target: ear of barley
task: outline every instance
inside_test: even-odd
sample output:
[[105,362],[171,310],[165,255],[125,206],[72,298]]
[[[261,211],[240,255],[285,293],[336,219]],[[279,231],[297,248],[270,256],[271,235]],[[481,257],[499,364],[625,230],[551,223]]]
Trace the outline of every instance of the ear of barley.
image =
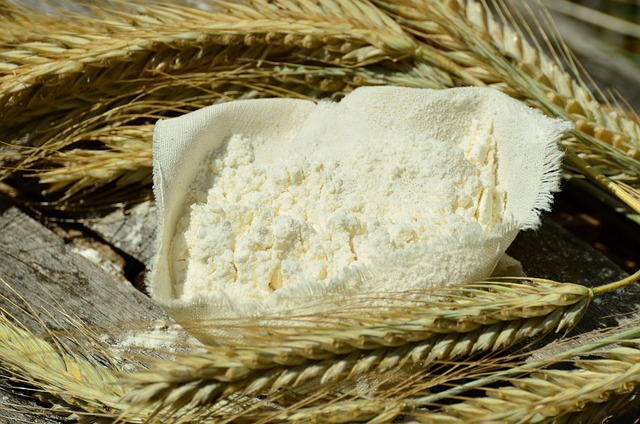
[[[260,1],[247,5],[216,3],[217,12],[205,12],[184,6],[146,6],[142,15],[105,6],[95,34],[78,33],[60,21],[53,26],[61,34],[37,32],[9,19],[10,28],[3,33],[8,47],[4,50],[5,76],[1,78],[0,102],[6,100],[5,113],[14,117],[6,131],[10,139],[22,138],[30,125],[15,125],[35,113],[42,117],[58,110],[74,111],[79,101],[89,104],[100,101],[105,94],[126,93],[142,86],[147,90],[157,86],[157,69],[174,76],[198,70],[214,79],[218,71],[202,58],[226,58],[226,65],[238,67],[244,59],[274,64],[273,72],[290,64],[302,75],[309,66],[318,66],[318,79],[325,82],[324,89],[309,94],[315,97],[369,83],[372,79],[355,76],[340,83],[340,78],[322,78],[322,67],[329,65],[377,74],[377,83],[423,87],[446,87],[472,84],[493,86],[549,113],[576,122],[576,131],[562,143],[574,153],[572,164],[582,161],[594,172],[584,174],[617,195],[633,207],[638,207],[635,189],[640,181],[639,166],[635,156],[638,144],[638,125],[608,104],[600,104],[575,73],[565,71],[524,36],[527,28],[513,28],[517,21],[505,10],[508,2],[495,0],[490,3],[501,12],[499,18],[491,17],[484,3],[473,1],[376,1],[374,6],[365,2],[316,0],[275,3]],[[113,151],[134,163],[100,175],[83,166],[73,169],[73,161],[50,160],[52,152],[66,148],[64,143],[53,144],[20,168],[34,166],[38,159],[60,164],[85,187],[99,179],[108,181],[131,172],[130,182],[137,175],[144,179],[145,166],[126,151]],[[33,145],[47,144],[48,135],[33,138]],[[114,161],[105,156],[105,167],[114,168]],[[269,86],[279,87],[283,83],[276,78]],[[284,33],[281,24],[294,22]],[[614,177],[625,185],[610,181],[606,176]],[[65,184],[59,183],[52,189],[62,189]],[[43,177],[52,182],[50,172]],[[25,30],[28,35],[16,36]]]
[[[513,29],[506,21],[492,18],[481,3],[471,1],[441,2],[380,1],[375,3],[390,15],[363,2],[342,1],[286,2],[280,8],[266,1],[253,2],[251,7],[219,2],[216,7],[226,13],[212,13],[176,6],[170,11],[164,6],[147,7],[143,17],[124,12],[110,12],[121,21],[96,20],[97,34],[71,36],[48,33],[37,43],[29,42],[21,49],[15,49],[16,36],[9,37],[13,44],[3,54],[12,71],[5,74],[1,97],[14,106],[4,108],[6,114],[13,114],[12,126],[17,116],[28,118],[27,109],[37,107],[38,113],[47,113],[42,104],[33,103],[33,90],[38,90],[38,101],[47,103],[46,87],[58,86],[51,99],[57,109],[64,108],[64,95],[69,99],[69,109],[74,107],[74,87],[82,85],[83,101],[90,98],[93,90],[99,98],[105,90],[125,92],[141,88],[139,76],[162,65],[162,70],[173,74],[202,68],[202,55],[194,55],[195,49],[228,48],[230,53],[217,53],[212,56],[232,58],[244,56],[243,49],[248,49],[255,60],[264,60],[267,51],[279,51],[283,57],[295,55],[308,62],[314,60],[313,46],[337,56],[321,61],[358,67],[387,58],[401,59],[414,68],[417,78],[408,76],[412,71],[406,68],[408,78],[381,78],[385,83],[415,86],[425,86],[421,81],[432,81],[441,87],[472,83],[478,85],[493,85],[555,115],[573,120],[578,125],[574,137],[564,142],[595,168],[597,174],[617,174],[617,179],[635,181],[639,167],[633,153],[638,143],[638,125],[620,114],[607,111],[578,79],[563,70],[536,47],[527,42],[521,30]],[[382,56],[362,57],[360,63],[350,63],[347,55],[359,50],[381,52]],[[108,181],[144,165],[134,163],[99,177]],[[298,25],[288,26],[287,34],[270,31],[285,21],[297,21]],[[79,167],[77,175],[87,184],[96,180],[95,175],[83,176],[84,167]],[[351,38],[329,29],[342,26],[351,30]],[[127,43],[119,47],[115,34],[124,34]],[[121,70],[108,69],[109,63],[125,65]],[[504,10],[506,2],[495,1],[493,6]],[[32,98],[28,104],[18,97]],[[45,174],[44,179],[51,182],[50,174]],[[620,148],[631,155],[620,154]],[[633,194],[626,202],[633,203]],[[342,54],[346,45],[349,53]],[[114,166],[106,161],[107,169]],[[31,38],[43,37],[36,33]]]
[[269,414],[263,414],[262,418],[260,414],[250,415],[251,418],[270,420],[275,420],[283,422],[316,423],[351,423],[356,422],[379,423],[386,423],[391,422],[396,418],[413,410],[413,406],[411,401],[406,401],[380,400],[373,402],[370,400],[356,400],[331,403],[324,405],[302,408],[295,410],[288,410],[280,411]]
[[584,344],[578,348],[556,354],[539,361],[526,363],[516,366],[505,366],[483,378],[478,378],[469,383],[457,383],[454,387],[435,394],[418,397],[400,394],[373,402],[369,399],[331,401],[324,404],[266,412],[256,411],[245,416],[257,419],[303,422],[341,423],[346,418],[351,421],[364,420],[368,422],[391,422],[402,417],[413,422],[441,424],[484,423],[490,422],[511,423],[546,423],[603,422],[637,403],[637,397],[640,390],[640,338],[640,330],[636,327],[627,331],[614,331],[612,335],[596,342]]
[[[113,92],[117,85],[123,94],[136,85],[130,83],[159,70],[168,73],[179,73],[210,66],[211,58],[222,55],[234,60],[245,47],[253,50],[254,58],[264,60],[271,51],[285,56],[294,54],[328,63],[338,63],[353,66],[410,55],[414,47],[411,38],[404,34],[395,23],[375,8],[347,0],[331,1],[332,7],[320,8],[313,14],[274,7],[267,2],[255,2],[253,15],[249,19],[231,6],[225,14],[205,13],[192,13],[190,19],[181,21],[161,21],[156,25],[135,25],[123,29],[124,23],[113,24],[112,33],[68,39],[65,35],[61,41],[56,34],[34,34],[42,39],[35,43],[25,43],[22,48],[0,50],[0,61],[16,66],[4,75],[0,75],[0,118],[15,125],[63,108],[66,98],[71,108],[76,101],[98,100],[106,92]],[[163,11],[147,5],[146,14],[159,14]],[[222,54],[223,49],[232,50],[227,54]]]
[[116,418],[120,413],[119,400],[126,392],[115,372],[97,362],[66,351],[61,347],[52,345],[39,337],[9,322],[4,315],[0,314],[0,370],[16,383],[30,387],[32,396],[53,405],[53,410],[60,415],[70,416],[76,414],[84,414]]
[[[95,418],[123,414],[127,421],[138,422],[156,417],[164,421],[187,418],[231,419],[235,416],[262,418],[275,416],[263,412],[264,402],[253,396],[276,391],[306,397],[301,407],[288,410],[280,417],[295,420],[312,417],[324,420],[332,416],[368,417],[383,420],[447,398],[455,399],[467,390],[515,377],[529,371],[543,369],[549,361],[563,360],[595,349],[588,346],[542,361],[525,365],[515,371],[499,372],[436,395],[406,398],[449,381],[428,375],[428,368],[439,363],[464,364],[458,361],[475,353],[496,352],[526,338],[556,329],[568,328],[578,321],[593,293],[585,287],[532,279],[521,284],[502,282],[466,284],[463,288],[438,293],[435,300],[419,300],[398,296],[393,307],[367,314],[361,309],[373,299],[363,297],[352,309],[344,308],[326,326],[310,330],[322,316],[301,317],[303,325],[278,332],[278,327],[235,327],[247,340],[235,346],[229,338],[227,348],[211,348],[208,353],[178,357],[177,362],[165,363],[162,369],[149,373],[120,375],[129,382],[125,385],[114,372],[92,361],[58,349],[3,319],[0,326],[0,363],[5,371],[15,379],[40,390],[44,400],[57,405],[62,414],[80,413]],[[382,391],[385,401],[374,406],[355,398],[342,405],[333,403],[332,381],[340,380],[342,387],[357,385],[365,375],[373,381],[405,379],[409,385],[420,382],[418,389]],[[629,348],[608,352],[607,361],[580,365],[590,372],[607,372],[617,369],[614,361],[630,353]],[[423,370],[411,380],[397,373],[401,368],[412,364]],[[473,366],[490,370],[492,361],[485,358]],[[618,288],[619,282],[595,290],[600,293]],[[600,349],[608,344],[606,339],[595,346]],[[281,395],[266,398],[275,401],[283,400]],[[275,337],[265,341],[264,331]],[[257,333],[254,340],[250,339],[251,331]],[[310,389],[317,393],[305,395]],[[626,285],[633,279],[624,279]]]
[[449,300],[420,302],[378,312],[381,318],[368,317],[364,320],[357,318],[363,313],[347,306],[341,318],[350,323],[346,326],[334,326],[274,337],[278,328],[258,327],[272,337],[271,342],[259,344],[243,341],[243,346],[218,348],[211,346],[206,354],[181,358],[178,362],[161,363],[151,372],[127,375],[133,391],[123,400],[133,408],[150,407],[167,416],[180,415],[179,410],[171,408],[182,388],[187,387],[183,395],[189,398],[176,402],[187,409],[207,408],[231,394],[254,396],[286,388],[291,391],[314,381],[324,384],[341,380],[355,381],[364,374],[392,372],[405,366],[418,365],[425,369],[440,361],[454,361],[478,353],[499,351],[526,339],[574,325],[584,313],[591,297],[590,290],[582,286],[555,283],[544,280],[532,280],[525,284],[493,283],[479,283],[462,286]]
[[[583,363],[584,359],[589,359],[590,355],[595,352],[599,354],[618,344],[624,347],[631,345],[635,349],[640,348],[640,328],[637,319],[618,328],[610,328],[595,331],[589,334],[578,336],[585,339],[593,338],[597,340],[589,343],[583,343],[576,347],[550,355],[542,359],[525,362],[521,365],[497,372],[485,377],[476,379],[436,394],[430,394],[413,400],[423,405],[430,405],[450,397],[456,397],[467,391],[483,387],[487,387],[499,381],[508,381],[547,368],[551,368],[564,361],[577,360],[576,365]],[[627,354],[626,358],[630,361],[635,361],[638,352],[634,350],[623,350],[616,351],[612,356],[604,356],[608,358],[620,358],[623,352]],[[546,348],[540,348],[542,354]],[[585,358],[581,359],[584,354]]]
[[[365,15],[367,19],[377,16],[375,25],[366,19],[366,30],[358,30],[353,24],[363,21],[360,16],[351,16],[345,12],[354,7],[350,2],[342,1],[340,10],[332,10],[330,22],[324,7],[307,16],[300,16],[305,10],[296,12],[271,6],[263,8],[260,19],[255,16],[250,20],[237,10],[222,17],[203,12],[188,20],[175,20],[181,9],[174,13],[174,19],[158,19],[155,23],[132,18],[129,23],[103,24],[105,34],[74,37],[35,33],[21,51],[13,46],[0,54],[10,66],[4,76],[0,76],[0,104],[5,102],[0,115],[5,140],[27,140],[31,146],[47,145],[39,154],[25,155],[15,169],[25,170],[33,166],[43,182],[51,183],[50,192],[69,187],[64,200],[78,193],[84,188],[103,185],[116,180],[138,182],[137,176],[147,181],[151,172],[138,158],[151,155],[138,155],[107,142],[104,146],[114,154],[94,153],[93,148],[68,154],[69,144],[96,140],[95,134],[78,134],[77,129],[101,107],[111,118],[117,111],[109,97],[120,103],[128,96],[143,109],[149,93],[165,92],[166,108],[160,116],[170,115],[185,91],[175,80],[193,69],[200,71],[199,95],[193,95],[188,111],[217,101],[245,97],[254,90],[261,96],[291,97],[297,92],[305,92],[305,86],[316,85],[320,90],[310,94],[319,98],[321,93],[339,90],[348,82],[316,68],[317,78],[301,64],[314,60],[312,56],[322,57],[317,62],[326,64],[333,61],[328,55],[340,55],[339,67],[349,65],[348,55],[359,61],[357,51],[365,47],[363,31],[383,44],[368,50],[366,61],[376,61],[373,56],[388,57],[386,51],[410,48],[395,24],[385,15],[370,7]],[[234,80],[220,81],[221,74],[245,69],[252,62],[258,64],[254,75],[246,72]],[[306,85],[287,89],[286,78],[294,78],[296,72]],[[127,120],[155,122],[141,112]],[[167,14],[162,6],[147,11],[148,15]],[[141,132],[138,141],[150,143],[149,131]],[[285,69],[279,70],[259,63],[283,63]],[[114,124],[111,133],[116,140],[122,126]],[[75,161],[83,156],[90,157],[95,167],[87,166],[87,160]],[[295,25],[285,25],[284,18],[297,20]],[[193,92],[193,81],[187,77],[186,86]],[[46,163],[55,167],[63,165],[59,171],[48,169]],[[140,43],[131,43],[138,35]],[[379,26],[385,22],[384,32]],[[105,125],[104,133],[111,128]]]
[[[640,127],[636,121],[629,119],[623,111],[615,110],[611,103],[600,104],[578,74],[565,71],[560,65],[527,40],[524,29],[515,28],[515,20],[508,10],[508,1],[496,0],[488,2],[501,12],[501,18],[493,17],[481,2],[460,0],[451,2],[433,1],[375,1],[377,5],[387,10],[407,29],[417,33],[417,39],[427,45],[430,49],[421,50],[423,56],[422,60],[431,61],[430,52],[435,49],[459,68],[451,67],[451,73],[463,79],[470,74],[482,84],[496,87],[548,113],[574,122],[576,127],[571,136],[563,140],[563,144],[594,169],[601,178],[592,178],[595,182],[611,192],[611,187],[624,188],[608,180],[605,175],[627,182],[638,183],[640,175],[640,164],[637,152],[640,146]],[[640,210],[640,204],[631,191],[631,196],[621,199],[636,210]],[[538,33],[540,39],[546,35]]]
[[[296,66],[294,65],[251,68],[220,72],[214,80],[206,73],[187,74],[176,76],[167,76],[164,81],[159,81],[157,89],[150,93],[142,93],[140,89],[129,96],[101,100],[103,106],[92,105],[76,109],[53,127],[40,123],[46,127],[39,130],[27,127],[21,128],[20,133],[31,133],[30,140],[33,145],[46,144],[47,165],[42,164],[41,155],[35,154],[22,160],[20,167],[27,170],[31,166],[40,166],[34,172],[42,183],[48,184],[47,193],[65,190],[65,196],[59,200],[68,206],[72,199],[81,197],[86,201],[90,190],[105,195],[102,186],[117,181],[119,187],[150,182],[151,151],[148,147],[151,143],[154,121],[162,117],[188,112],[215,103],[239,98],[278,97],[296,97],[314,100],[329,90],[342,90],[354,85],[375,85],[384,83],[381,75],[358,68],[321,68],[309,66]],[[94,141],[102,143],[106,149],[100,150],[72,146]],[[383,78],[405,78],[405,74],[387,72]],[[114,203],[121,201],[114,192],[109,199]],[[176,90],[182,93],[180,99],[174,94]],[[147,120],[150,124],[140,124],[141,120]],[[97,197],[91,196],[92,201],[97,202]],[[267,78],[268,82],[255,82]]]
[[[319,96],[328,86],[343,87],[351,70],[336,68],[333,77],[328,69],[321,72],[310,67],[301,69],[265,67],[261,69],[245,67],[229,71],[225,65],[213,81],[208,74],[202,73],[167,76],[158,83],[158,87],[150,92],[145,93],[140,88],[129,95],[101,100],[101,105],[95,104],[76,109],[53,126],[40,122],[34,128],[22,127],[20,133],[30,134],[31,145],[46,144],[46,150],[23,158],[20,165],[23,170],[33,166],[42,167],[35,171],[40,181],[49,185],[47,193],[65,189],[65,196],[61,200],[68,204],[71,198],[88,197],[88,190],[97,191],[104,195],[103,185],[117,181],[119,188],[141,182],[150,183],[151,152],[148,147],[151,143],[154,121],[164,116],[188,112],[207,105],[236,98],[281,97],[296,97],[308,99]],[[101,142],[107,149],[82,148],[82,143]],[[360,72],[359,79],[369,78],[375,84],[375,76]],[[46,153],[48,165],[42,164],[41,155]],[[109,199],[113,202],[119,201],[114,192]],[[266,78],[272,83],[255,82]],[[182,94],[180,99],[175,94],[176,90]],[[92,201],[97,202],[96,196],[92,196]]]
[[[439,412],[411,413],[420,422],[497,422],[510,423],[533,422],[539,423],[562,422],[603,422],[635,403],[640,386],[640,366],[637,361],[640,356],[640,338],[626,339],[623,334],[608,342],[607,350],[601,350],[602,342],[581,347],[580,352],[588,352],[588,357],[567,358],[566,353],[559,357],[551,357],[542,363],[519,367],[497,376],[497,383],[489,387],[477,387],[484,392],[484,396],[474,397],[457,396],[462,402],[440,407]],[[553,369],[563,364],[573,367],[569,370]],[[632,332],[637,337],[639,331],[635,328]]]

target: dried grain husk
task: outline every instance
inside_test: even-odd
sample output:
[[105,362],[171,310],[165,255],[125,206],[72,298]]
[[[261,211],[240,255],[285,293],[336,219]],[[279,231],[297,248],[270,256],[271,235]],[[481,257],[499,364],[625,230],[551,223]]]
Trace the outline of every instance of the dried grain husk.
[[[399,381],[419,369],[427,376],[430,368],[443,363],[454,363],[479,354],[485,355],[502,351],[532,337],[569,328],[577,323],[588,305],[592,295],[590,290],[581,286],[555,283],[544,280],[528,280],[520,282],[499,282],[473,283],[454,289],[407,294],[385,295],[395,300],[395,306],[371,310],[370,303],[376,301],[375,293],[360,297],[336,310],[286,318],[287,327],[282,325],[283,318],[217,320],[209,322],[183,323],[192,333],[209,332],[208,325],[216,328],[220,337],[216,344],[224,343],[224,347],[209,346],[207,352],[198,355],[181,357],[175,362],[162,362],[147,372],[127,375],[127,380],[133,389],[124,401],[134,411],[140,408],[154,410],[166,419],[179,416],[185,410],[206,416],[216,409],[224,399],[236,399],[240,412],[243,399],[250,404],[253,397],[268,394],[276,394],[284,390],[301,395],[311,390],[319,393],[313,402],[329,402],[337,383],[347,392],[367,379],[388,379]],[[420,298],[437,296],[437,300],[407,300],[415,295]]]
[[[116,181],[122,186],[149,182],[151,130],[144,127],[155,120],[144,111],[146,102],[159,90],[170,87],[157,112],[164,116],[175,114],[174,101],[180,101],[185,90],[194,92],[189,101],[200,106],[250,96],[305,96],[312,99],[343,94],[358,86],[380,84],[440,88],[471,84],[495,87],[545,112],[575,122],[576,130],[564,140],[572,170],[585,175],[636,208],[635,190],[639,166],[637,162],[638,125],[618,101],[595,90],[552,31],[544,35],[539,28],[531,28],[509,9],[510,2],[494,0],[489,4],[473,1],[379,1],[372,4],[344,0],[276,3],[259,1],[246,5],[215,3],[213,12],[198,10],[187,4],[147,5],[138,9],[107,3],[82,17],[67,14],[63,20],[14,10],[4,18],[4,98],[17,100],[6,106],[5,141],[47,148],[17,151],[12,163],[52,184],[49,192],[69,190],[57,206],[71,208],[80,197],[100,192],[94,188]],[[103,105],[109,120],[94,130],[69,133],[64,130],[80,123]],[[141,93],[127,103],[139,103],[142,109],[135,118],[130,112],[107,112],[112,101],[134,92]],[[119,189],[95,197],[105,204],[135,199],[136,190]],[[17,117],[39,113],[41,125],[9,118],[12,113]],[[117,143],[132,134],[127,122],[143,123],[131,142]],[[296,23],[286,35],[272,30],[284,21]],[[224,84],[208,84],[193,74],[208,75],[211,82],[226,74]],[[94,32],[78,31],[80,19],[94,21],[81,28],[96,28]],[[542,51],[549,39],[560,44],[548,54]],[[98,141],[99,149],[88,148],[78,141]],[[35,90],[39,91],[28,103],[19,97]],[[247,67],[256,71],[249,74],[234,71]],[[215,60],[202,62],[202,51]],[[65,122],[58,132],[47,130]],[[75,124],[66,119],[76,114]]]

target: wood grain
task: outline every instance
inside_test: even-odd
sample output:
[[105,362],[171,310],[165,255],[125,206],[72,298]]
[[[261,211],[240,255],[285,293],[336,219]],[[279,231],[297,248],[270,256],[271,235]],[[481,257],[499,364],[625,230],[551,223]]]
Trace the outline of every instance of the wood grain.
[[[41,315],[43,323],[53,329],[61,329],[65,320],[57,313],[57,309],[63,309],[86,325],[100,325],[125,321],[169,319],[163,310],[152,301],[128,284],[119,283],[97,265],[68,248],[59,237],[15,207],[10,207],[0,211],[0,294],[20,305],[23,297],[35,310],[46,312]],[[31,328],[39,329],[40,325],[31,318],[29,314],[5,302],[4,306],[14,313],[16,318]]]
[[156,213],[156,207],[151,201],[147,201],[128,210],[117,210],[98,220],[85,221],[84,224],[103,238],[107,242],[144,264],[148,264],[154,252],[154,248],[155,232],[157,224]]
[[[0,293],[19,305],[24,298],[39,315],[42,322],[35,321],[28,312],[18,306],[4,302],[2,306],[28,327],[36,332],[43,331],[42,323],[55,331],[68,327],[66,313],[87,325],[99,327],[115,323],[163,320],[169,320],[165,313],[152,301],[129,285],[118,282],[99,267],[70,249],[62,239],[15,207],[0,208]],[[507,252],[520,261],[527,275],[584,284],[591,287],[625,277],[625,273],[600,253],[576,238],[550,219],[545,218],[542,227],[536,231],[521,233]],[[622,319],[613,315],[633,312],[640,308],[640,287],[632,286],[624,290],[604,296],[596,300],[576,331],[581,332],[618,324]],[[115,240],[123,234],[139,233],[131,236],[132,241],[153,239],[154,225],[144,225],[145,214],[124,214],[110,224],[101,227],[105,240]],[[12,392],[10,385],[0,385],[0,405],[22,405],[26,410],[34,404]],[[148,255],[137,243],[121,243],[119,248],[133,257]],[[0,406],[0,422],[24,422],[26,417],[19,412],[2,411]],[[28,422],[37,422],[35,417],[29,417]],[[38,422],[52,423],[48,418]]]

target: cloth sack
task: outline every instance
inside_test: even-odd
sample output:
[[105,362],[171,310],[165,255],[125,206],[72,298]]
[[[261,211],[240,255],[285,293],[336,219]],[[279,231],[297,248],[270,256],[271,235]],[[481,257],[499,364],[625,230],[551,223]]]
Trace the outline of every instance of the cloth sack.
[[[154,134],[153,155],[154,191],[159,215],[155,257],[152,261],[148,285],[150,295],[178,321],[213,320],[222,318],[286,316],[307,307],[306,312],[311,313],[338,306],[352,297],[365,293],[428,289],[432,287],[484,279],[490,276],[519,230],[535,228],[539,223],[539,213],[551,207],[552,193],[559,188],[561,155],[556,142],[572,125],[563,121],[549,118],[496,90],[488,88],[461,88],[437,90],[390,87],[368,87],[355,90],[338,103],[323,101],[317,105],[310,101],[291,99],[260,99],[235,101],[211,106],[186,115],[158,122]],[[432,138],[462,143],[470,137],[480,140],[493,140],[496,147],[495,181],[505,195],[502,216],[493,217],[489,233],[480,236],[476,233],[433,246],[418,257],[398,258],[362,269],[355,266],[350,275],[333,285],[306,284],[281,294],[276,290],[273,297],[262,302],[236,298],[220,287],[196,298],[185,299],[177,288],[176,261],[185,258],[177,258],[173,243],[178,222],[191,212],[188,193],[203,180],[201,164],[214,152],[223,150],[232,136],[240,134],[253,142],[256,162],[266,166],[284,160],[291,152],[320,145],[328,140],[361,138],[398,142],[398,133],[427,135]]]

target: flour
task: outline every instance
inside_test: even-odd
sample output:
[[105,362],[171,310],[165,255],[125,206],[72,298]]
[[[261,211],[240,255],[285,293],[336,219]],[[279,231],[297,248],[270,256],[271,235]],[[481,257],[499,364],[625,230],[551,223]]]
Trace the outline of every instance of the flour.
[[[301,139],[270,164],[257,162],[253,146],[258,140],[237,135],[231,136],[225,148],[217,150],[204,160],[199,182],[192,185],[188,197],[190,211],[178,222],[173,243],[176,274],[175,294],[187,301],[218,292],[240,301],[264,301],[293,293],[300,287],[328,287],[342,284],[353,269],[375,270],[407,262],[407,257],[418,263],[428,252],[454,244],[464,244],[467,239],[481,239],[493,232],[504,211],[505,195],[496,182],[496,142],[488,129],[473,120],[469,138],[460,143],[397,131],[395,138],[373,139],[358,138],[320,140],[311,146]],[[414,273],[403,278],[398,274],[378,290],[397,290],[398,283],[408,289],[424,283]],[[432,273],[428,264],[421,271],[426,277]]]
[[562,155],[556,143],[572,125],[551,119],[494,89],[469,87],[446,90],[433,90],[396,87],[361,87],[346,95],[339,103],[294,99],[254,99],[217,104],[186,115],[158,122],[153,136],[154,192],[159,214],[155,253],[147,280],[150,295],[178,322],[200,323],[194,334],[207,343],[219,344],[220,335],[243,338],[239,332],[226,331],[220,323],[227,319],[249,318],[252,325],[291,325],[287,318],[299,314],[313,317],[362,305],[380,312],[415,298],[429,297],[428,290],[489,278],[495,270],[512,274],[515,267],[501,259],[519,231],[538,227],[542,210],[548,210],[560,185]]

